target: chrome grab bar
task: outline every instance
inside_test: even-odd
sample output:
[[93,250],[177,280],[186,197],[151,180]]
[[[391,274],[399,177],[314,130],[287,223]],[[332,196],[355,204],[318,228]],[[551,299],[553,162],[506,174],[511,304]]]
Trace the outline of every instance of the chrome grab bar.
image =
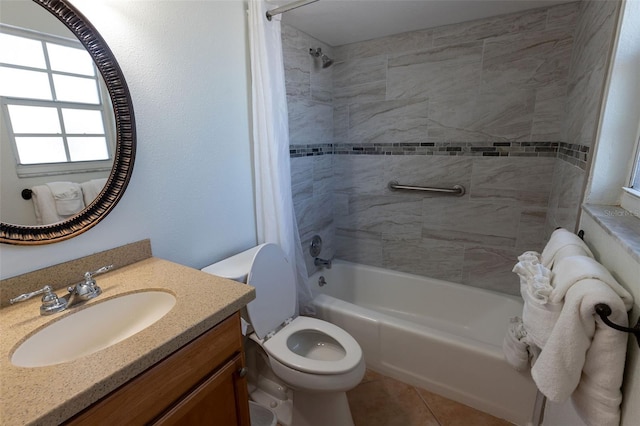
[[426,187],[418,186],[405,185],[401,185],[396,181],[391,181],[388,183],[388,187],[391,191],[402,190],[412,190],[430,192],[436,192],[441,193],[452,194],[458,196],[464,195],[466,191],[463,185],[455,185],[451,188]]

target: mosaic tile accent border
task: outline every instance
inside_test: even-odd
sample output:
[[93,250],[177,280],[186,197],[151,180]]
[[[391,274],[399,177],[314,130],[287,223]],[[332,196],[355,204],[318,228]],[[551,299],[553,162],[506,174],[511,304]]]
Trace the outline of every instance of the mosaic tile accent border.
[[304,157],[309,156],[316,156],[334,154],[334,144],[309,144],[307,145],[290,145],[290,158]]
[[558,149],[558,158],[559,158],[582,169],[582,170],[586,170],[588,157],[589,157],[590,147],[576,144],[561,143]]
[[290,145],[290,158],[333,154],[338,155],[439,155],[462,156],[497,156],[504,157],[508,156],[535,157],[556,157],[568,162],[585,170],[590,147],[562,142],[412,142],[408,143],[388,143],[354,144],[345,143],[335,144]]
[[334,153],[353,155],[363,154],[374,155],[435,155],[490,156],[557,156],[558,142],[421,142],[419,143],[385,143],[363,144],[334,144]]

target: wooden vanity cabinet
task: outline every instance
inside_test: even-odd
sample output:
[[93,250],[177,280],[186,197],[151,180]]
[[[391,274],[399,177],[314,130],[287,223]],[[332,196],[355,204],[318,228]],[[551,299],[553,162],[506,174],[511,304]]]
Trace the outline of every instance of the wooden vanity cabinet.
[[243,373],[244,361],[240,328],[240,315],[236,313],[205,333],[72,418],[65,424],[74,426],[81,425],[183,425],[250,426],[247,386]]

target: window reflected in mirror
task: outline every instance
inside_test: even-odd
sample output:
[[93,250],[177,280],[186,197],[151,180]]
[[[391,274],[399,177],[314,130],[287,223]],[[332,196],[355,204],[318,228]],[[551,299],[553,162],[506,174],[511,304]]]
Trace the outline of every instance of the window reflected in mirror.
[[[21,166],[110,160],[113,152],[105,123],[110,117],[105,111],[103,99],[104,90],[91,56],[77,40],[6,25],[0,25],[0,97],[10,141],[13,147],[20,177]],[[69,170],[52,166],[42,172],[51,175],[56,172],[65,173]],[[106,167],[99,164],[85,166],[87,170]]]

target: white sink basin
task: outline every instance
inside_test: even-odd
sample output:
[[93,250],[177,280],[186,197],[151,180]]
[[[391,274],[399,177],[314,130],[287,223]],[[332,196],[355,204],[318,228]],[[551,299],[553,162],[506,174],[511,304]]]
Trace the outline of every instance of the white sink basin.
[[16,348],[11,357],[11,361],[14,365],[22,367],[34,367],[52,365],[71,361],[98,351],[117,343],[135,334],[156,322],[171,310],[176,302],[175,297],[167,292],[155,290],[128,294],[95,304],[52,323],[31,336]]

